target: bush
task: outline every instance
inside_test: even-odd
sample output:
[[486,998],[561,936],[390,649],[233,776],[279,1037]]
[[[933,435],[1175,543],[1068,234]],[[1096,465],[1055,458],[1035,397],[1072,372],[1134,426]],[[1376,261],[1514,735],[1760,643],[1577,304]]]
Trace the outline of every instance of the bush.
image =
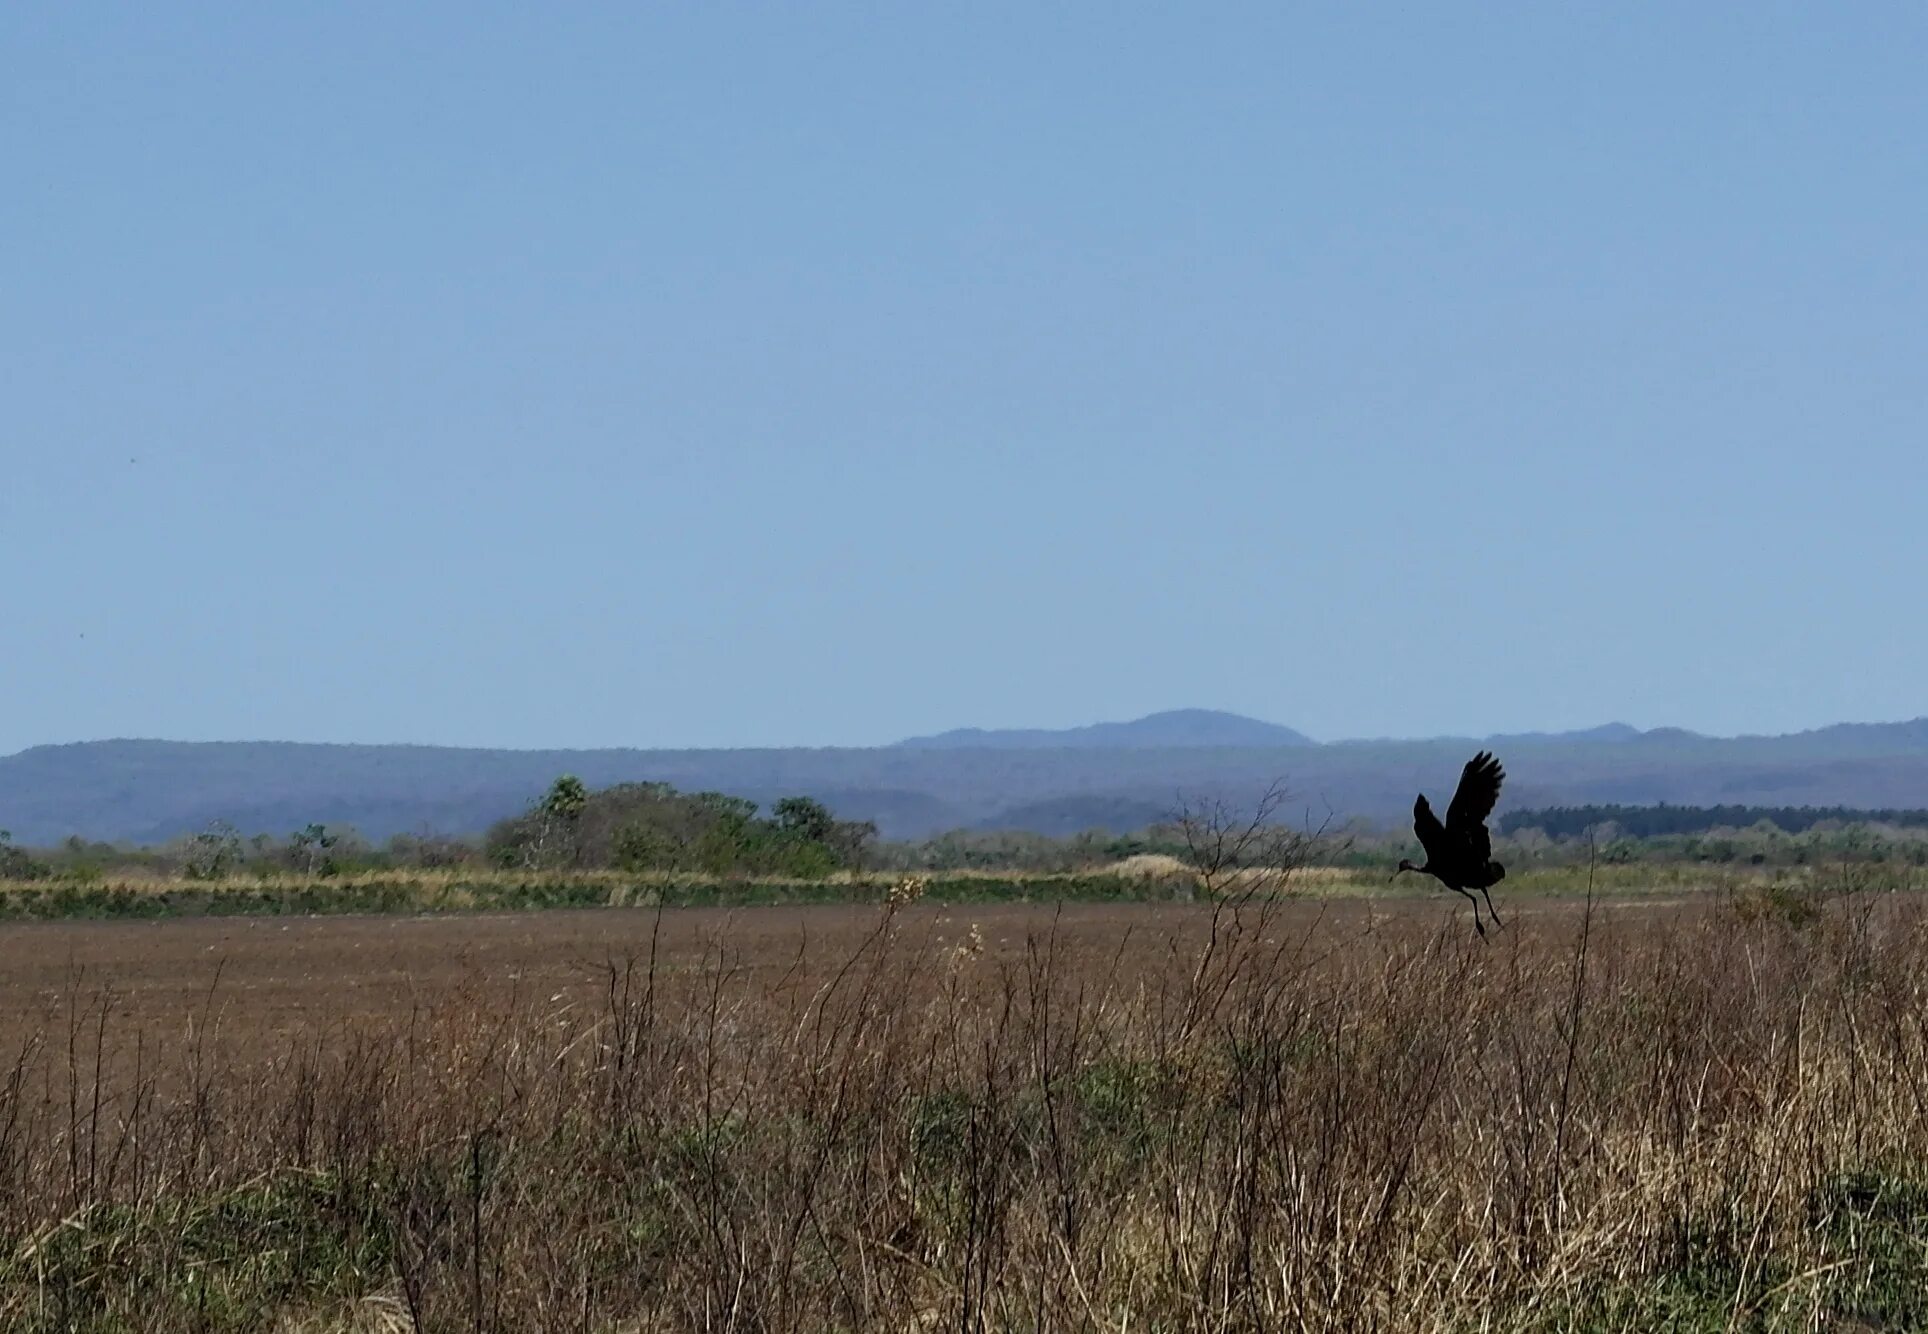
[[10,831],[0,830],[0,879],[15,880],[35,880],[45,878],[49,872],[47,865],[35,859],[24,850],[13,845]]
[[794,796],[777,802],[770,818],[759,818],[756,803],[717,792],[681,793],[664,783],[627,783],[592,792],[566,776],[525,814],[496,824],[483,843],[489,860],[497,866],[532,868],[580,867],[662,872],[695,871],[718,875],[776,875],[818,879],[836,870],[858,868],[876,831],[871,824],[836,820],[828,809],[812,799]]

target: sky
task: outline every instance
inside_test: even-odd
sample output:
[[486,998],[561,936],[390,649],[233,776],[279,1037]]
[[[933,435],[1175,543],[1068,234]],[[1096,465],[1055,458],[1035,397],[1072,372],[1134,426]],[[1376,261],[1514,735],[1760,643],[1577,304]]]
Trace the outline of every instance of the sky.
[[78,5],[0,9],[0,749],[113,737],[644,747],[875,744],[956,726],[1066,726],[1192,705],[1252,713],[1326,739],[1563,729],[1614,720],[1732,734],[1928,714],[1928,372],[1928,9],[1894,4],[1502,5]]

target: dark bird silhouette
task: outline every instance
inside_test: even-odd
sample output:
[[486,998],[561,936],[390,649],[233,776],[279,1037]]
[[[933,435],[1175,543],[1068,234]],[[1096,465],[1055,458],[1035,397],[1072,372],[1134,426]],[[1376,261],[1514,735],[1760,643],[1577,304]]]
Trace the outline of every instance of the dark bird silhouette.
[[1414,805],[1414,829],[1428,857],[1423,866],[1402,859],[1394,875],[1408,871],[1429,874],[1473,903],[1476,929],[1484,936],[1478,901],[1469,890],[1478,889],[1496,926],[1502,925],[1487,890],[1504,878],[1504,867],[1491,858],[1490,835],[1484,823],[1495,806],[1504,777],[1504,770],[1491,753],[1482,751],[1466,764],[1443,826],[1422,792]]

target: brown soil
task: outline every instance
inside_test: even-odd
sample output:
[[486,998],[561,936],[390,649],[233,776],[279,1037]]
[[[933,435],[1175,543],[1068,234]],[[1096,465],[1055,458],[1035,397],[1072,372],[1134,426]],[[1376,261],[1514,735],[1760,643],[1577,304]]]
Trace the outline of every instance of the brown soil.
[[[811,906],[735,909],[627,909],[426,917],[203,918],[137,922],[62,922],[0,927],[0,1031],[62,1027],[77,1010],[94,1016],[104,995],[112,1027],[125,1041],[136,1029],[163,1045],[205,1016],[216,1014],[229,1041],[269,1044],[337,1022],[391,1021],[481,994],[497,1002],[591,1002],[608,986],[610,965],[656,953],[661,978],[705,976],[719,957],[739,982],[805,986],[848,958],[879,922],[876,908]],[[969,944],[974,930],[989,958],[1015,961],[1054,925],[1058,950],[1115,968],[1147,966],[1204,937],[1209,911],[1200,905],[917,905],[899,919],[903,938],[938,957]],[[1325,952],[1364,930],[1434,931],[1448,921],[1470,932],[1470,916],[1435,898],[1306,900],[1282,912],[1276,930],[1311,933]],[[1572,903],[1511,905],[1525,920],[1570,914]],[[1643,900],[1619,906],[1674,911],[1678,906]]]

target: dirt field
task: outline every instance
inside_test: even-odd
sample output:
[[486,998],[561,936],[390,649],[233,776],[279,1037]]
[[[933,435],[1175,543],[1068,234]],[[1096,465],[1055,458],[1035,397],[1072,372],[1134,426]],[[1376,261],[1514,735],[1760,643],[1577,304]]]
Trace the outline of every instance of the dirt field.
[[[70,995],[112,991],[118,1029],[131,1021],[162,1035],[214,1005],[230,1032],[246,1029],[267,1036],[316,1023],[404,1015],[482,990],[500,996],[584,997],[606,986],[608,963],[655,950],[666,976],[685,975],[721,953],[739,974],[779,983],[803,959],[798,979],[847,956],[876,925],[879,910],[868,906],[738,909],[622,909],[428,917],[200,918],[143,923],[75,922],[23,924],[0,930],[0,1018],[11,1025],[59,1014]],[[935,953],[956,948],[976,925],[991,956],[1018,958],[1030,933],[1050,928],[1052,911],[1032,905],[912,908],[902,915],[906,938]],[[1072,953],[1115,952],[1122,942],[1149,950],[1199,924],[1199,910],[1161,905],[1066,905],[1058,919],[1062,946]],[[1363,918],[1359,905],[1338,904],[1331,915]]]
[[[803,988],[849,957],[879,920],[873,907],[761,907],[738,909],[622,909],[417,917],[202,918],[140,922],[21,923],[0,929],[0,1023],[10,1030],[62,1024],[75,997],[90,1011],[107,995],[112,1026],[126,1040],[140,1029],[150,1042],[166,1043],[199,1017],[213,1013],[236,1045],[265,1045],[325,1025],[391,1020],[483,995],[499,1003],[590,1003],[607,988],[609,964],[656,951],[662,977],[704,975],[719,958],[742,984]],[[1203,939],[1209,912],[1196,904],[915,906],[900,917],[901,940],[937,959],[969,943],[974,928],[989,961],[1018,962],[1033,939],[1054,929],[1064,961],[1133,968],[1149,966]],[[1308,933],[1316,957],[1368,932],[1434,932],[1449,922],[1471,935],[1471,916],[1438,897],[1313,900],[1292,905],[1278,918],[1280,931]],[[1576,910],[1570,901],[1509,904],[1523,931],[1538,932]],[[1679,912],[1681,904],[1642,899],[1610,905],[1624,911]]]
[[1928,1080],[1928,900],[1896,893],[1734,895],[1715,888],[1687,897],[1501,899],[1508,928],[1480,943],[1467,910],[1446,897],[1304,899],[1229,920],[1206,904],[785,907],[40,924],[0,928],[0,1327],[49,1330],[1189,1328],[1928,1328]]

